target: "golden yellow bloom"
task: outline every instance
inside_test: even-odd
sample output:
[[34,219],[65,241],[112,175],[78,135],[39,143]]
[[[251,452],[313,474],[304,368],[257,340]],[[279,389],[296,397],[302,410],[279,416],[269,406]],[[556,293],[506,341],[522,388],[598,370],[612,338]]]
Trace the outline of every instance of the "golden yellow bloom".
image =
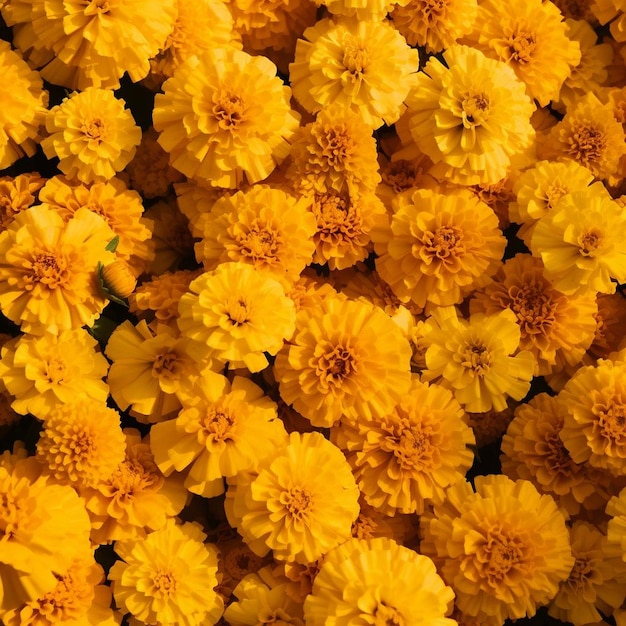
[[155,129],[160,132],[159,143],[170,155],[171,164],[186,175],[207,181],[217,187],[236,188],[245,181],[252,183],[265,179],[288,154],[290,141],[298,126],[299,115],[292,111],[289,104],[291,91],[276,75],[276,66],[264,56],[253,57],[241,51],[229,48],[216,48],[196,57],[192,57],[180,65],[173,76],[163,84],[164,93],[156,96],[153,117]]
[[105,289],[113,296],[119,298],[127,298],[134,292],[137,283],[135,273],[126,262],[118,260],[102,268],[101,277]]
[[431,171],[435,177],[464,185],[498,182],[507,175],[512,161],[523,158],[532,145],[535,133],[530,121],[535,106],[525,93],[525,86],[505,63],[486,57],[480,50],[454,44],[443,55],[446,65],[433,56],[427,63],[423,72],[418,75],[417,85],[407,100],[410,131],[417,145],[435,164]]
[[378,19],[362,20],[345,18],[337,21],[326,18],[307,29],[297,43],[294,62],[289,67],[294,98],[310,113],[315,114],[323,108],[334,105],[360,114],[367,125],[374,129],[386,124],[390,125],[397,121],[406,108],[404,102],[415,81],[419,67],[419,58],[417,50],[409,47],[401,35],[389,22]]
[[177,525],[174,520],[169,520],[163,528],[152,533],[142,540],[117,542],[114,548],[121,559],[114,563],[109,573],[116,605],[125,613],[129,613],[143,624],[158,624],[162,626],[195,626],[216,624],[223,613],[223,600],[213,589],[217,584],[217,548],[212,544],[204,544],[206,536],[198,524],[192,523]]
[[445,501],[420,518],[423,537],[420,548],[423,553],[433,558],[443,579],[455,590],[455,606],[467,615],[476,617],[479,623],[494,626],[503,624],[506,618],[515,619],[534,615],[538,606],[545,604],[557,594],[559,582],[566,579],[574,563],[564,518],[549,495],[540,495],[530,482],[523,480],[513,481],[503,475],[476,476],[474,493],[469,483],[459,482],[448,489]]
[[264,352],[274,356],[282,347],[285,340],[291,338],[295,325],[295,308],[293,302],[287,297],[281,284],[274,279],[260,274],[247,263],[221,263],[215,271],[203,273],[190,284],[190,291],[180,298],[178,324],[183,334],[193,341],[192,347],[204,351],[209,349],[209,356],[223,363],[228,362],[232,368],[246,367],[252,372],[260,371],[269,364]]
[[276,558],[305,564],[313,562],[334,547],[351,536],[351,527],[359,512],[358,491],[348,464],[340,450],[318,432],[301,434],[292,432],[286,446],[275,451],[273,458],[267,459],[256,475],[251,475],[252,481],[238,479],[234,486],[229,486],[225,508],[231,525],[236,526],[252,550],[261,556],[272,549]]
[[230,261],[248,263],[258,272],[281,282],[286,288],[295,282],[306,265],[310,264],[315,246],[312,237],[316,230],[316,219],[304,199],[297,199],[281,189],[261,184],[220,199],[213,205],[210,213],[203,222],[202,240],[195,245],[196,257],[206,270],[213,270],[221,263]]
[[349,419],[372,419],[389,412],[408,390],[410,383],[410,346],[399,327],[380,309],[364,301],[351,301],[342,296],[327,298],[318,308],[301,310],[297,315],[295,336],[277,356],[274,367],[281,397],[316,426],[331,427],[342,415]]
[[445,193],[424,189],[406,191],[398,195],[392,203],[393,213],[388,227],[375,230],[373,236],[377,255],[376,270],[403,302],[410,300],[422,309],[427,304],[449,305],[459,303],[476,288],[484,286],[498,269],[506,241],[498,227],[498,219],[491,209],[468,191],[462,190]]
[[408,626],[419,626],[423,624],[434,626],[454,626],[457,622],[446,617],[452,604],[455,592],[441,579],[431,559],[386,538],[367,540],[351,539],[327,554],[315,579],[312,592],[305,601],[304,609],[307,626],[322,626],[329,623],[344,626],[360,623],[365,624],[402,624]]
[[45,179],[35,172],[20,174],[14,177],[10,176],[0,177],[0,232],[5,230],[13,220],[15,215],[20,212],[31,207],[37,200],[38,192],[45,183]]
[[520,340],[520,330],[514,313],[507,309],[495,315],[475,314],[468,321],[458,317],[457,312],[452,307],[436,309],[425,325],[426,339],[429,345],[426,354],[427,369],[421,374],[426,381],[435,380],[451,390],[456,398],[467,411],[482,412],[492,409],[503,410],[507,405],[507,396],[520,401],[528,391],[535,366],[535,359],[529,351],[517,352]]
[[395,5],[391,14],[392,23],[406,39],[411,46],[422,46],[430,53],[440,52],[456,43],[458,39],[471,32],[477,15],[477,0],[409,0],[403,3]]
[[458,480],[462,480],[473,462],[473,452],[467,447],[474,444],[474,436],[464,420],[464,411],[448,390],[435,384],[429,386],[413,377],[411,386],[405,396],[391,412],[379,415],[372,419],[343,419],[331,429],[331,438],[344,452],[353,470],[357,484],[366,502],[389,517],[402,513],[423,513],[426,503],[443,500],[446,487]]
[[588,292],[613,293],[617,285],[612,279],[626,283],[626,250],[622,244],[626,239],[626,216],[621,206],[612,199],[602,184],[597,183],[585,190],[571,193],[562,197],[551,211],[536,224],[530,243],[533,255],[542,258],[546,278],[551,281],[555,288],[567,295]]
[[52,409],[80,398],[86,398],[104,405],[108,396],[108,386],[102,379],[106,376],[108,369],[108,362],[100,352],[97,341],[84,329],[78,329],[71,331],[63,331],[58,335],[46,334],[39,336],[23,335],[5,344],[2,349],[2,358],[0,362],[0,379],[7,390],[14,398],[11,407],[20,414],[30,413],[43,421]]
[[277,415],[276,404],[265,395],[262,389],[246,378],[236,376],[231,384],[223,375],[206,373],[198,384],[190,404],[186,403],[176,418],[153,426],[150,435],[151,448],[158,466],[165,476],[169,476],[174,470],[181,472],[189,468],[185,478],[185,486],[191,492],[206,497],[213,497],[225,492],[223,477],[232,477],[243,471],[252,471],[286,439],[287,434]]

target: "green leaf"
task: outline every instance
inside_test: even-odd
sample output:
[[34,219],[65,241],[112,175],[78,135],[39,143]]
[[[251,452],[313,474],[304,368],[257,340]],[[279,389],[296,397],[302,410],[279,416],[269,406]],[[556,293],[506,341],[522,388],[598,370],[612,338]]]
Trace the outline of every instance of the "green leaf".
[[117,247],[119,243],[119,236],[116,235],[107,245],[104,250],[111,252],[115,252]]

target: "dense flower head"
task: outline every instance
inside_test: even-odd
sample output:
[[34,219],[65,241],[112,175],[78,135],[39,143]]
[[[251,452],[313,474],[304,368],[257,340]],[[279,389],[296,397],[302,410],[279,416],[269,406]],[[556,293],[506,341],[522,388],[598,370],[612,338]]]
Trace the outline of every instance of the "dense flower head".
[[187,176],[204,180],[217,187],[236,188],[243,182],[253,183],[265,179],[288,154],[290,142],[298,126],[299,116],[289,106],[291,91],[276,75],[276,66],[264,56],[251,56],[244,52],[229,48],[216,48],[184,61],[163,85],[163,93],[156,96],[153,116],[155,129],[160,132],[159,143],[170,155],[170,163]]
[[525,86],[505,63],[487,57],[479,50],[465,46],[453,45],[442,55],[445,63],[432,56],[417,79],[417,84],[407,100],[410,131],[420,150],[430,157],[434,164],[431,173],[438,178],[464,185],[497,182],[506,176],[513,161],[527,158],[525,154],[532,146],[535,133],[530,121],[535,106],[525,94]]
[[45,179],[40,176],[35,172],[31,172],[12,176],[6,176],[0,177],[0,232],[6,229],[9,224],[13,221],[15,215],[21,211],[29,208],[37,203],[38,192],[45,183]]

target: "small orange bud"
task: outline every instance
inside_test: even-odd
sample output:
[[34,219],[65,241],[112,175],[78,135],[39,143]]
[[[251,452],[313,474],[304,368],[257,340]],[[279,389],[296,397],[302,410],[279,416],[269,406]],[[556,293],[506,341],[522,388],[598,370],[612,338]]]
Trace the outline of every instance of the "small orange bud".
[[136,286],[136,279],[134,273],[125,262],[118,260],[104,267],[101,274],[102,280],[105,288],[118,298],[126,298],[132,294]]

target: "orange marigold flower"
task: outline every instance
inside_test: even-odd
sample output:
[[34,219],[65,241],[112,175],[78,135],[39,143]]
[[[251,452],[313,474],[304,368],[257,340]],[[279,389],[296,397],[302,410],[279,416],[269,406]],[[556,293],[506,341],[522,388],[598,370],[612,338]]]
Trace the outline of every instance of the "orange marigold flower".
[[410,300],[423,309],[427,304],[448,305],[460,303],[471,291],[486,284],[499,267],[506,241],[498,227],[498,220],[493,210],[469,192],[464,190],[442,193],[426,189],[406,190],[397,196],[392,203],[393,212],[389,226],[374,230],[373,238],[377,255],[376,270],[403,302]]
[[4,231],[13,220],[16,214],[29,208],[37,202],[38,192],[45,183],[45,179],[41,177],[35,172],[16,175],[14,176],[0,177],[0,232]]
[[170,79],[163,84],[164,93],[156,96],[153,117],[155,129],[160,132],[159,143],[170,155],[171,164],[186,175],[207,181],[217,187],[236,188],[244,182],[253,183],[265,179],[289,153],[289,143],[298,126],[299,116],[289,106],[291,91],[276,75],[276,66],[264,56],[251,56],[244,52],[230,48],[216,48],[196,57],[192,57],[181,64]]
[[108,385],[102,380],[108,372],[108,362],[100,352],[97,341],[85,330],[81,329],[63,331],[58,335],[46,334],[39,336],[23,335],[5,344],[2,349],[0,364],[0,380],[13,397],[12,408],[20,414],[30,413],[43,421],[52,409],[63,405],[79,398],[86,398],[101,404],[105,403],[109,393]]
[[100,291],[95,278],[98,262],[106,263],[114,260],[114,254],[104,249],[114,237],[114,233],[102,218],[83,208],[78,210],[67,223],[57,212],[38,205],[19,213],[7,229],[0,233],[0,308],[5,316],[21,326],[23,332],[55,332],[92,324],[102,311],[107,301]]
[[344,543],[327,554],[314,581],[312,591],[305,601],[304,610],[307,626],[322,626],[330,621],[338,626],[349,626],[356,623],[383,624],[405,624],[411,626],[426,624],[433,626],[453,626],[457,622],[446,617],[452,604],[454,593],[442,580],[430,558],[417,553],[385,537],[367,540],[352,539]]
[[523,160],[527,151],[532,147],[535,133],[530,121],[535,106],[525,92],[525,86],[504,62],[488,58],[479,50],[465,46],[453,45],[443,55],[445,63],[432,56],[418,77],[418,83],[407,100],[410,131],[417,145],[435,164],[431,171],[435,177],[466,185],[497,182],[507,175],[513,161]]
[[425,513],[420,520],[423,537],[420,548],[423,553],[433,558],[443,579],[455,590],[455,605],[466,615],[477,618],[478,623],[496,626],[504,623],[507,618],[514,619],[535,615],[538,606],[545,604],[557,594],[559,582],[566,579],[574,563],[564,517],[550,496],[540,495],[530,482],[523,480],[513,481],[503,475],[476,476],[474,493],[469,483],[459,482],[449,488],[444,501]]
[[314,114],[325,107],[336,105],[361,115],[365,123],[374,129],[386,124],[394,124],[406,108],[405,101],[411,88],[415,84],[419,63],[418,50],[409,47],[403,37],[389,22],[378,19],[372,20],[343,19],[336,21],[326,17],[307,29],[297,43],[294,62],[289,65],[293,95],[308,112]]
[[357,484],[366,502],[389,517],[401,513],[423,513],[426,503],[443,500],[446,486],[463,479],[473,460],[473,452],[467,447],[475,443],[472,432],[465,422],[463,409],[449,391],[435,384],[429,385],[414,378],[406,395],[390,413],[376,415],[375,419],[343,419],[331,429],[332,440],[343,450],[353,470]]
[[58,168],[70,178],[76,178],[85,183],[110,179],[130,162],[141,139],[141,130],[135,123],[130,111],[124,108],[124,101],[117,98],[111,90],[91,87],[82,92],[75,92],[49,111],[46,120],[46,129],[50,135],[42,141],[42,148],[48,158],[59,157]]
[[294,337],[277,356],[274,367],[281,397],[316,426],[331,427],[342,415],[349,419],[367,419],[386,414],[404,395],[410,386],[410,346],[399,327],[380,309],[365,301],[351,301],[344,297],[339,296],[326,299],[319,308],[302,310],[298,313]]

